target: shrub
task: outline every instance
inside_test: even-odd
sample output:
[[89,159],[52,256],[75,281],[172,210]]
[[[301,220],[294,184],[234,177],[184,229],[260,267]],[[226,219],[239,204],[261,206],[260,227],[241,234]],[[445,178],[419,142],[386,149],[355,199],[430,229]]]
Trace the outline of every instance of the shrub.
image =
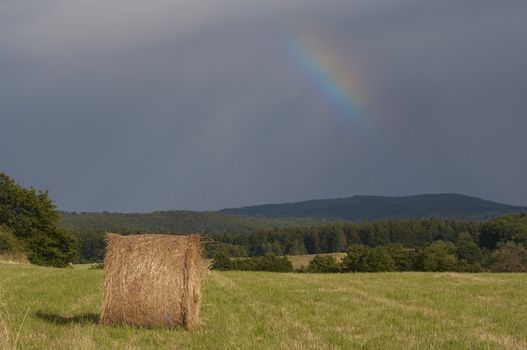
[[496,272],[527,272],[527,251],[523,245],[512,242],[507,242],[507,243],[500,245],[498,249],[491,254],[491,258],[492,270]]
[[394,260],[389,253],[388,249],[384,247],[367,248],[366,246],[355,245],[348,248],[347,254],[342,263],[342,268],[344,271],[361,272],[371,272],[394,271],[396,270],[396,265]]
[[310,262],[307,268],[306,272],[319,273],[332,273],[339,272],[340,268],[339,264],[336,259],[333,255],[316,255]]
[[482,272],[484,271],[482,265],[478,262],[472,263],[468,263],[464,261],[459,261],[458,264],[456,271],[459,272],[468,272],[475,273]]
[[400,244],[389,244],[385,247],[388,253],[394,261],[395,265],[395,270],[400,271],[411,271],[415,269],[416,261],[417,256],[415,250],[410,248],[407,248]]
[[462,239],[455,243],[456,249],[456,253],[460,263],[469,265],[479,263],[482,261],[484,254],[480,247],[476,243],[471,240],[466,239]]
[[504,243],[511,240],[517,243],[527,244],[527,214],[522,214],[512,215],[496,218],[482,225],[480,236],[480,242],[482,246],[491,249],[496,248],[500,243]]
[[420,268],[424,271],[432,271],[436,272],[443,271],[456,271],[457,259],[455,254],[456,248],[452,242],[436,241],[429,246],[423,249],[420,255]]
[[362,245],[352,245],[347,248],[347,253],[342,262],[342,270],[347,271],[356,272],[361,271],[362,264],[362,260],[366,253],[368,248]]
[[244,257],[248,255],[247,248],[243,246],[228,243],[213,241],[209,241],[204,244],[204,250],[205,250],[204,254],[206,258],[210,258],[214,259],[221,254],[222,255],[232,257]]
[[361,271],[372,272],[395,271],[396,267],[395,263],[388,251],[385,247],[377,247],[367,250],[366,254],[363,258],[360,265]]
[[240,258],[230,259],[225,256],[219,255],[216,258],[212,266],[213,269],[220,270],[230,270],[253,271],[287,272],[293,272],[293,266],[290,260],[286,257],[278,257],[274,255],[269,255],[246,258]]
[[213,261],[211,267],[211,269],[224,271],[225,270],[231,270],[233,266],[233,262],[231,260],[226,254],[222,253],[218,253],[213,257]]

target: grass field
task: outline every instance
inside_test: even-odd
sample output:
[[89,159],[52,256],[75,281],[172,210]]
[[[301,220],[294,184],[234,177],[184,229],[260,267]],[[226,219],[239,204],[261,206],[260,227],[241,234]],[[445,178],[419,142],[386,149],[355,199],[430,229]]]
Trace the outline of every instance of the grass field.
[[100,301],[99,284],[102,271],[83,269],[58,269],[0,263],[1,312],[5,327],[0,323],[0,345],[9,349],[56,349],[289,349],[328,349],[332,348],[361,349],[527,349],[527,274],[384,273],[374,274],[287,274],[244,272],[209,272],[204,283],[203,310],[204,325],[200,330],[189,332],[183,330],[145,329],[127,326],[102,327],[97,324]]

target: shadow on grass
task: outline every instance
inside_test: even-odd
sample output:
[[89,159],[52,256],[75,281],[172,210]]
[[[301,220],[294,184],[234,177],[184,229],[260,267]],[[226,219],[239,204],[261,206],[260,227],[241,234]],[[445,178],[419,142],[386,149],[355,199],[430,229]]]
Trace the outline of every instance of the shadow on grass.
[[50,323],[62,325],[75,324],[99,324],[99,315],[92,313],[87,313],[79,315],[73,316],[65,316],[53,313],[47,312],[37,311],[35,314],[38,318],[47,322]]

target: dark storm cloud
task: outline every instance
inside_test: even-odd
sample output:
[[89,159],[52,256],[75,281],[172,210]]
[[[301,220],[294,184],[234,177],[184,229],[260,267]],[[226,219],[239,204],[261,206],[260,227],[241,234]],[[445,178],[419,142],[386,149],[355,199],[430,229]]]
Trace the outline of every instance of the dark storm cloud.
[[[1,119],[0,168],[26,185],[48,188],[61,208],[69,210],[102,210],[141,211],[161,209],[210,209],[247,204],[360,194],[405,194],[425,192],[460,192],[517,204],[527,204],[527,166],[524,161],[527,102],[527,4],[523,1],[386,1],[271,1],[267,3],[242,1],[151,1],[85,2],[55,1],[0,2],[0,109]],[[361,118],[372,126],[368,132],[355,122],[338,119],[303,73],[288,48],[296,36],[313,33],[327,40],[340,56],[359,62],[361,86],[369,98]]]

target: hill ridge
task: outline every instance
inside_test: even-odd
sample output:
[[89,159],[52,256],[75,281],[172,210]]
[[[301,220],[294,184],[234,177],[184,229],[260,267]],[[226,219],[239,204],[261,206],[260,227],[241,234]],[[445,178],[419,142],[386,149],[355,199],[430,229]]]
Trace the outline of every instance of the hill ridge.
[[433,193],[403,196],[360,195],[338,198],[316,199],[294,202],[271,204],[266,204],[222,209],[217,212],[235,215],[262,216],[270,218],[307,217],[359,221],[391,219],[425,218],[430,217],[475,220],[485,220],[499,215],[527,211],[527,207],[509,205],[457,193]]

